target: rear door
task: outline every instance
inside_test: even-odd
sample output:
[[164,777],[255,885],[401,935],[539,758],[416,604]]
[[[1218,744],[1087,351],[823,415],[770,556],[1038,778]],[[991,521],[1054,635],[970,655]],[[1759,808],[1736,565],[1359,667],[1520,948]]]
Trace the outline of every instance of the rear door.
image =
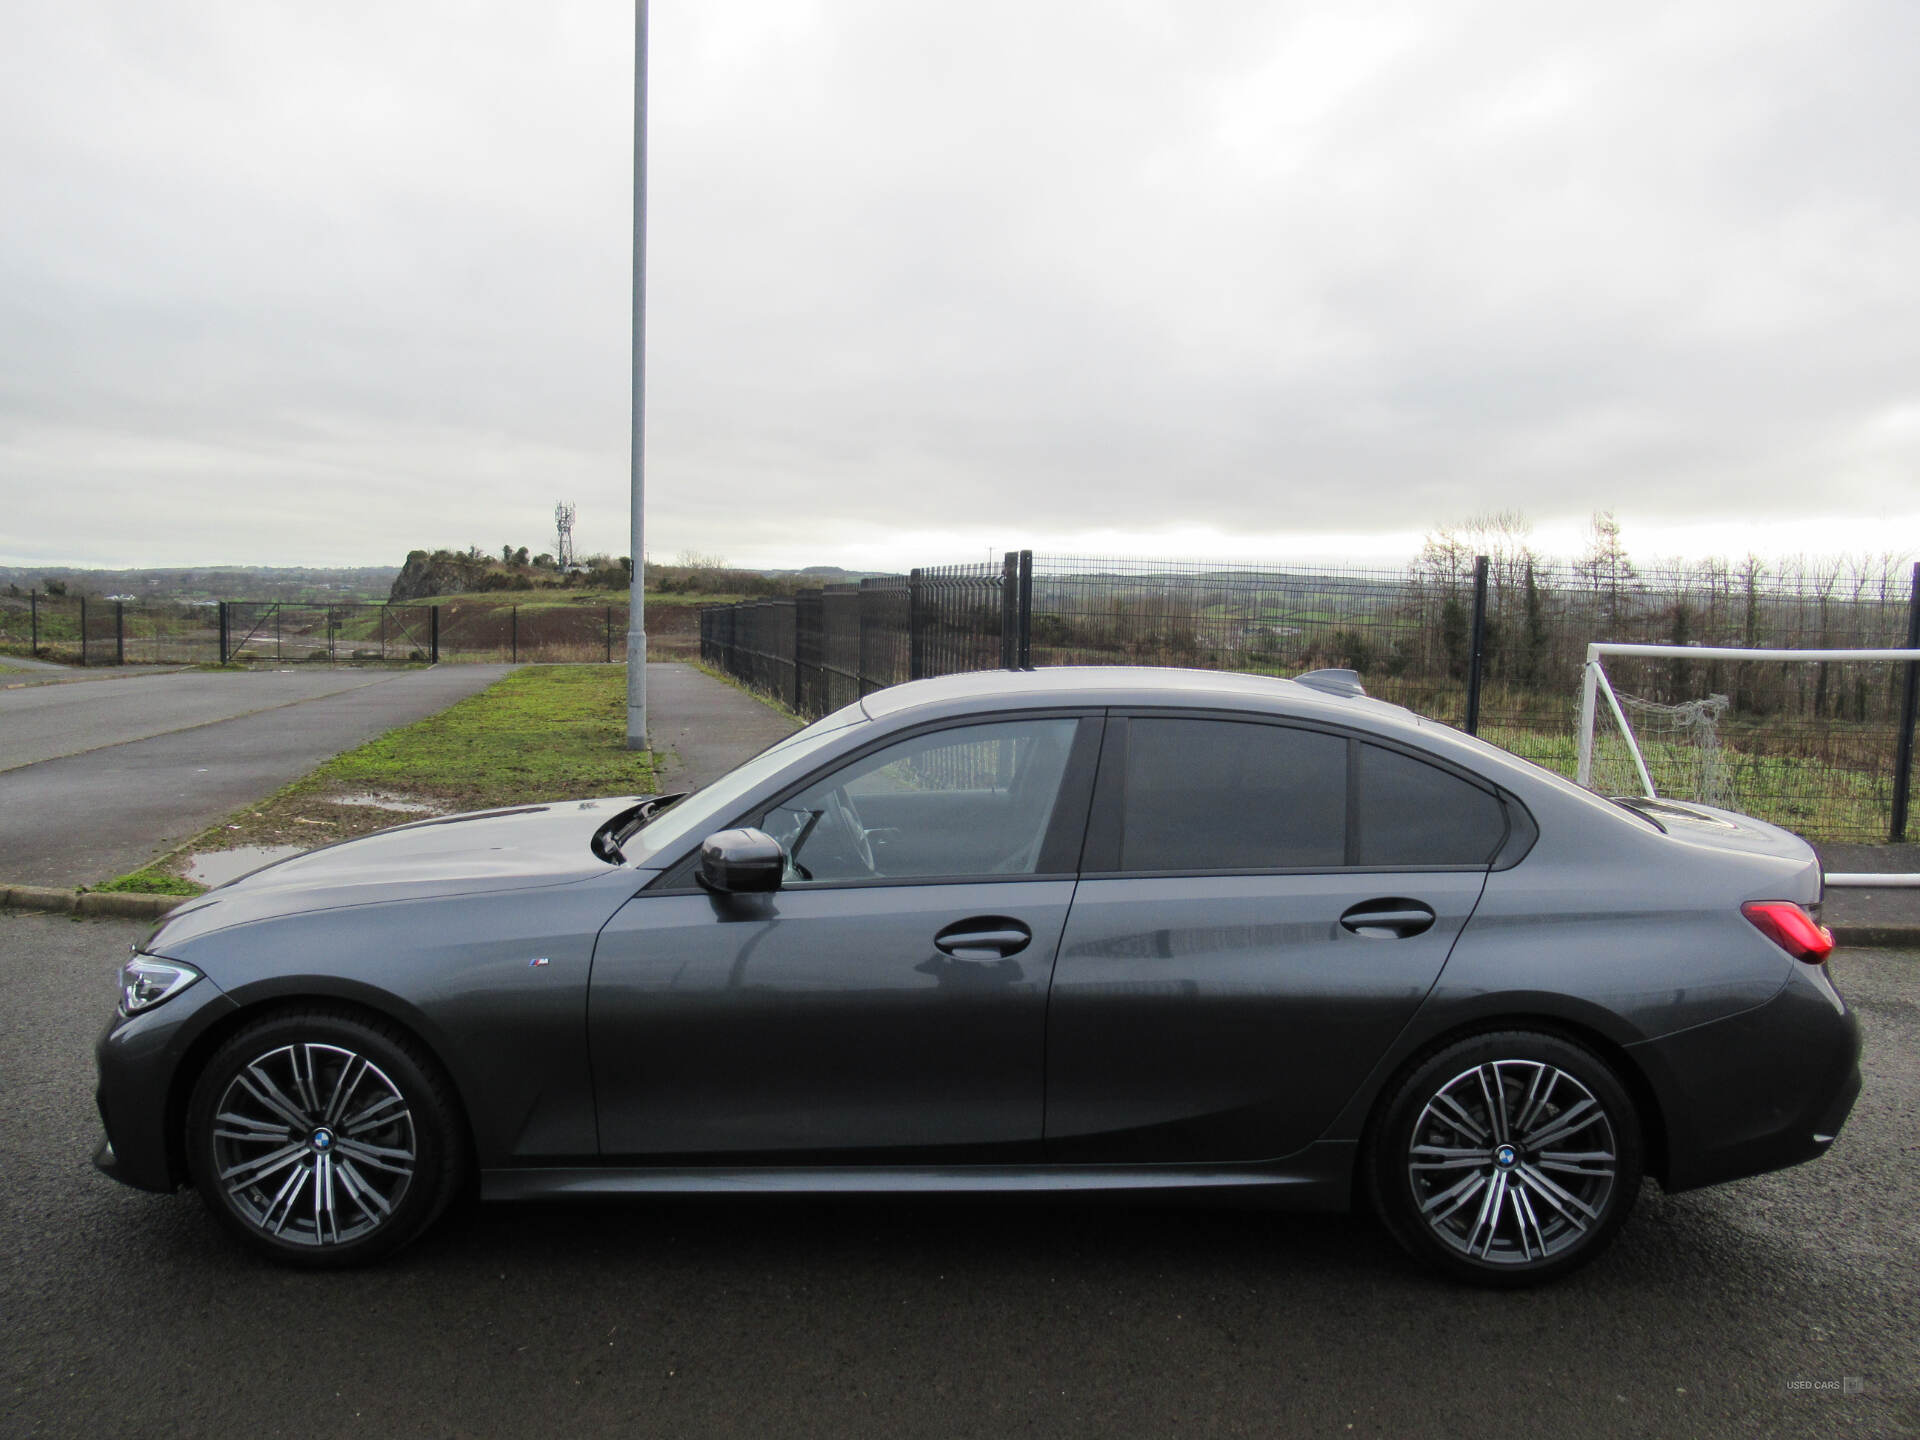
[[1493,790],[1407,752],[1331,731],[1253,719],[1138,714],[1109,720],[1083,874],[1060,949],[1048,1019],[1047,1157],[1067,1161],[1217,1161],[1274,1158],[1297,1151],[1319,1137],[1431,988],[1480,896],[1491,860],[1506,837],[1506,810]]

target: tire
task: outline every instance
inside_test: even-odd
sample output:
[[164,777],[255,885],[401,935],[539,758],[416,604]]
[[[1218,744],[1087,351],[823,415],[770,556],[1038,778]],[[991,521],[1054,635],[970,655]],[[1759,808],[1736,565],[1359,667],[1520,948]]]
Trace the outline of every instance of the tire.
[[246,1246],[281,1263],[310,1268],[340,1267],[370,1262],[401,1248],[426,1229],[454,1197],[467,1166],[464,1132],[450,1082],[423,1048],[397,1028],[350,1012],[316,1008],[266,1017],[232,1035],[207,1062],[188,1102],[185,1140],[190,1172],[207,1206]]
[[1613,1070],[1589,1050],[1565,1038],[1530,1030],[1477,1035],[1446,1047],[1417,1064],[1390,1093],[1378,1114],[1366,1160],[1374,1208],[1397,1241],[1416,1257],[1458,1280],[1493,1287],[1523,1286],[1557,1278],[1592,1260],[1611,1242],[1632,1209],[1644,1171],[1641,1125],[1631,1097]]

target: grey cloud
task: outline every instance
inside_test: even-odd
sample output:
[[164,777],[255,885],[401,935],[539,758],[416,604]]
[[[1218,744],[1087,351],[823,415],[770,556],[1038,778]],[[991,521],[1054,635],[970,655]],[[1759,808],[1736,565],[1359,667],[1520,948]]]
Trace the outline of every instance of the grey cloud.
[[[1417,529],[1491,506],[1646,517],[1920,513],[1920,328],[1912,60],[1920,22],[1906,3],[1630,4],[1586,12],[1513,4],[818,4],[655,5],[650,316],[649,531],[656,546],[799,564],[893,531],[1040,536],[1190,524],[1234,534]],[[385,561],[413,543],[536,541],[558,496],[577,499],[589,547],[625,550],[628,29],[621,7],[174,5],[29,7],[0,69],[0,171],[16,220],[0,231],[0,553],[28,559],[85,512],[62,559]]]

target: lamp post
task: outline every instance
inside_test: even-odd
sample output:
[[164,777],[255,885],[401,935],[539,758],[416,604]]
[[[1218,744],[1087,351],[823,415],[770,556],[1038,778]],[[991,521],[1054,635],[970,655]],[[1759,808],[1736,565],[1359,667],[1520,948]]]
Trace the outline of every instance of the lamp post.
[[648,0],[636,0],[632,281],[630,503],[630,606],[627,639],[628,684],[627,745],[630,750],[646,748],[646,642],[644,620],[644,484],[646,149]]

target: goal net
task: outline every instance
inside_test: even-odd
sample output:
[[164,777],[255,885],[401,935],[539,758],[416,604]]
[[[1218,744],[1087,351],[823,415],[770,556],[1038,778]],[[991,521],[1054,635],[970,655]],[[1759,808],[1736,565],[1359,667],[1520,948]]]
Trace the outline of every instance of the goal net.
[[[1887,710],[1907,667],[1897,662],[1920,659],[1920,649],[1793,650],[1646,644],[1589,644],[1578,708],[1576,779],[1601,794],[1657,796],[1753,813],[1800,830],[1871,825],[1886,813],[1892,787],[1893,727]],[[1776,676],[1772,683],[1749,680],[1745,688],[1770,693],[1769,713],[1758,714],[1751,698],[1742,710],[1734,681],[1747,661]],[[1779,682],[1790,671],[1805,703],[1783,705]],[[1634,693],[1633,684],[1658,676],[1665,700]],[[1671,681],[1682,670],[1691,678],[1691,693]],[[1625,678],[1609,675],[1609,659]]]

